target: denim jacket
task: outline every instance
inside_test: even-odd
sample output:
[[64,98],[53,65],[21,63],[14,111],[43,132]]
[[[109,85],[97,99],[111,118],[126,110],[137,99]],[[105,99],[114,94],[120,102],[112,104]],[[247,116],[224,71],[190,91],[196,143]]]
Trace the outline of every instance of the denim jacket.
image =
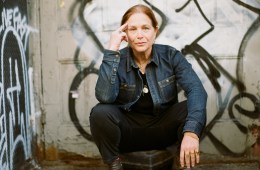
[[[161,113],[170,106],[178,102],[178,96],[177,85],[181,87],[184,90],[187,97],[187,104],[188,114],[185,125],[182,132],[190,131],[196,133],[199,137],[206,122],[206,110],[207,94],[200,80],[194,71],[191,65],[178,50],[170,46],[164,45],[154,44],[152,48],[152,56],[150,61],[146,67],[146,77],[153,103],[154,107],[154,114],[159,114]],[[143,84],[137,64],[133,60],[131,49],[130,47],[126,47],[118,51],[105,50],[103,60],[99,70],[99,74],[95,90],[96,97],[100,103],[118,104],[123,109],[127,111],[131,111],[131,106],[139,99],[142,93]]]

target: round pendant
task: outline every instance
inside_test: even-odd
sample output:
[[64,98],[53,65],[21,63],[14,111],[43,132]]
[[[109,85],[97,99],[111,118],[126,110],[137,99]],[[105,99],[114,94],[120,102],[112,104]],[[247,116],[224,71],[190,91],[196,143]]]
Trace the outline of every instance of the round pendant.
[[145,86],[143,89],[143,93],[148,93],[149,91],[147,87]]

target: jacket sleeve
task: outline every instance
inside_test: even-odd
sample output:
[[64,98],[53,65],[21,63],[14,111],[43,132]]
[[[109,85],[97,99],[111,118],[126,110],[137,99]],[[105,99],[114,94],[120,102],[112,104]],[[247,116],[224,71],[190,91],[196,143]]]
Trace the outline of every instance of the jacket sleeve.
[[105,49],[102,62],[100,66],[99,71],[97,82],[95,88],[95,93],[97,100],[101,103],[112,103],[116,100],[119,90],[119,84],[117,76],[117,72],[120,60],[120,53],[116,51],[106,50]]
[[185,92],[185,93],[187,97],[187,104],[188,114],[186,120],[186,122],[183,129],[183,133],[188,131],[196,134],[200,137],[202,131],[205,126],[206,122],[206,110],[207,94],[199,78],[193,69],[191,65],[182,54],[178,51],[175,54],[173,62],[177,80],[177,82]]

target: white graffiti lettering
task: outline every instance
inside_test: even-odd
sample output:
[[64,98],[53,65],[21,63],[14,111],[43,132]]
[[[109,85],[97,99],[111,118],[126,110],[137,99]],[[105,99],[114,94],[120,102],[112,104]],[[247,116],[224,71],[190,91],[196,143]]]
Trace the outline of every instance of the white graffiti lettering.
[[29,26],[28,25],[26,16],[21,16],[23,15],[19,12],[19,8],[17,7],[13,8],[15,9],[7,9],[3,8],[0,19],[0,34],[2,34],[6,28],[12,26],[18,34],[23,43],[24,47],[25,51],[26,49],[27,43],[30,32],[37,32],[37,31]]
[[[29,121],[30,117],[30,107],[28,74],[26,56],[26,48],[28,39],[30,32],[35,31],[27,25],[27,18],[21,14],[18,7],[11,9],[7,9],[3,8],[0,19],[0,36],[2,37],[0,50],[0,70],[1,74],[0,81],[0,165],[1,169],[14,169],[14,162],[18,149],[24,151],[19,153],[19,155],[26,159],[30,158],[32,153],[31,148],[32,135],[30,132],[30,125]],[[10,42],[9,36],[16,38],[11,40],[16,52],[14,53],[8,46]]]
[[[3,74],[1,78],[1,101],[0,101],[2,109],[0,115],[1,125],[1,133],[0,144],[1,148],[0,161],[6,160],[4,162],[0,162],[0,166],[2,167],[6,166],[13,170],[13,159],[18,143],[22,144],[25,158],[31,155],[30,143],[31,135],[28,131],[29,120],[29,102],[28,81],[27,77],[25,56],[23,46],[18,34],[13,27],[8,27],[5,31],[1,48],[1,72],[3,73],[4,63],[4,53],[5,45],[7,38],[8,34],[11,33],[15,36],[18,43],[18,47],[20,51],[21,57],[19,60],[21,60],[20,65],[22,64],[22,68],[18,65],[18,61],[8,57],[9,64],[9,81],[6,81],[7,77]],[[25,112],[20,111],[20,99],[22,90],[24,91],[23,97],[25,104]],[[23,75],[23,85],[24,89],[21,88],[21,84],[19,75]],[[18,126],[20,129],[20,133],[14,132],[14,131]],[[9,111],[5,109],[6,105],[10,107]],[[14,64],[14,73],[13,70],[13,62]],[[20,71],[23,74],[19,74]],[[4,82],[10,82],[5,84]],[[12,77],[15,76],[15,79]],[[6,91],[3,90],[6,89]]]

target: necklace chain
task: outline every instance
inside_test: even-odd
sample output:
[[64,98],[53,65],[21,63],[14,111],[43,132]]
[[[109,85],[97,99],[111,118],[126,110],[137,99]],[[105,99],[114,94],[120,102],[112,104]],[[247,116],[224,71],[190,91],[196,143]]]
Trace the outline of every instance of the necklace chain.
[[138,67],[143,68],[145,64],[146,63],[142,64],[138,64],[137,63]]
[[148,61],[145,62],[140,64],[141,63],[136,62],[139,68],[142,68],[147,65]]
[[145,67],[147,64],[148,63],[141,65],[137,64],[139,68],[139,69],[143,75],[145,72]]
[[150,60],[148,59],[149,60],[144,61],[146,62],[140,63],[136,61],[136,63],[139,68],[139,69],[143,75],[145,72],[145,68],[148,63]]

